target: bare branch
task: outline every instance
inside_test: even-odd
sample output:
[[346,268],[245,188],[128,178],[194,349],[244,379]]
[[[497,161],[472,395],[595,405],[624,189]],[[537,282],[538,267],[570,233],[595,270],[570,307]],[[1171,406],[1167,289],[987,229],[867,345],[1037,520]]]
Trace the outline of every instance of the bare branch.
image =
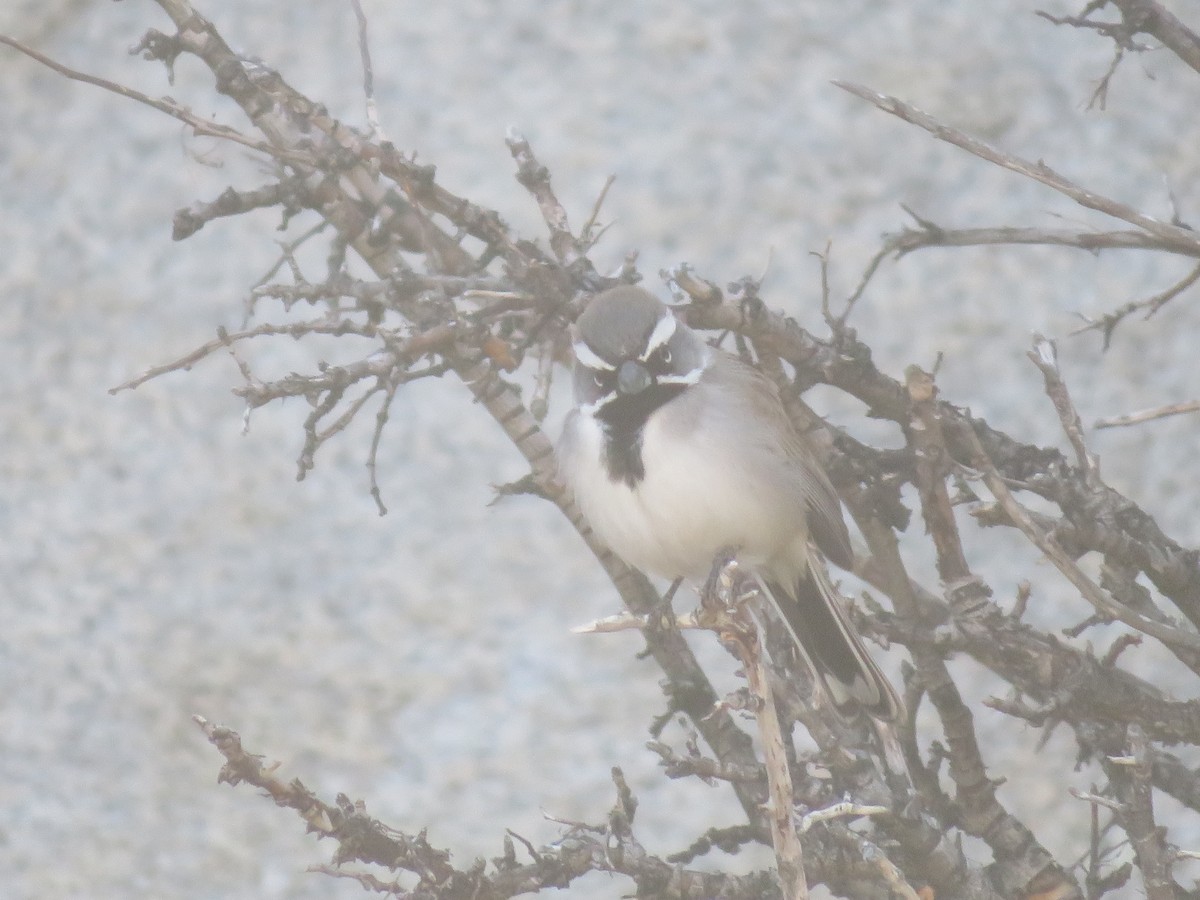
[[367,120],[371,139],[378,143],[386,140],[381,126],[374,91],[373,71],[368,40],[368,22],[359,0],[351,0],[357,23],[360,54],[363,72],[363,89]]
[[[1036,14],[1056,24],[1094,30],[1114,40],[1119,48],[1140,52],[1149,49],[1132,43],[1133,36],[1140,33],[1155,37],[1191,68],[1200,73],[1200,37],[1155,0],[1106,0],[1102,3],[1090,3],[1081,17],[1056,17],[1040,11]],[[1121,12],[1122,22],[1108,22],[1091,19],[1091,15],[1108,5],[1113,5]]]
[[667,856],[667,862],[687,864],[702,855],[709,853],[715,847],[731,854],[736,853],[743,845],[758,841],[759,837],[753,828],[743,825],[726,828],[711,828],[684,850]]
[[280,205],[284,208],[284,219],[280,230],[286,227],[288,219],[306,205],[296,194],[304,189],[301,183],[293,179],[286,179],[251,191],[237,191],[232,188],[227,189],[213,201],[206,203],[197,203],[176,212],[173,224],[172,239],[178,241],[186,239],[200,230],[208,222],[221,217],[236,216],[254,209]]
[[567,214],[551,187],[549,171],[536,159],[526,138],[515,129],[510,128],[506,137],[506,142],[514,159],[518,165],[517,179],[535,198],[550,233],[550,244],[557,258],[564,266],[572,267],[584,259],[586,241],[579,241],[570,230]]
[[[268,336],[286,336],[297,338],[312,334],[335,335],[357,333],[364,337],[376,336],[376,329],[371,325],[356,326],[341,320],[323,319],[285,324],[267,323],[237,332],[230,332],[220,329],[216,338],[205,343],[175,360],[149,368],[128,381],[109,389],[111,395],[121,391],[134,389],[152,379],[173,371],[187,371],[196,363],[220,349],[252,338]],[[430,342],[432,335],[414,337],[407,346],[420,346]],[[452,334],[442,334],[433,340],[448,340]],[[266,396],[263,402],[274,398]]]
[[1018,527],[1101,614],[1118,620],[1161,641],[1177,650],[1193,655],[1200,653],[1200,635],[1148,619],[1112,599],[1082,571],[1051,537],[1041,531],[1027,512],[1014,498],[976,437],[974,466],[980,470],[989,488]]
[[1098,459],[1089,451],[1084,440],[1082,423],[1072,401],[1058,364],[1057,346],[1053,342],[1035,333],[1033,343],[1033,349],[1026,354],[1043,375],[1046,393],[1053,403],[1064,431],[1075,453],[1077,462],[1088,484],[1094,486],[1101,483]]
[[906,372],[906,385],[911,405],[911,417],[907,430],[916,461],[914,480],[920,496],[922,515],[936,548],[938,573],[946,589],[951,606],[959,615],[969,616],[980,610],[992,593],[989,587],[970,570],[961,542],[945,481],[952,461],[945,440],[935,400],[936,390],[932,376],[911,365]]
[[1162,831],[1155,823],[1151,775],[1152,765],[1149,755],[1149,746],[1144,732],[1136,724],[1128,726],[1129,754],[1127,758],[1109,757],[1105,769],[1120,800],[1114,807],[1118,819],[1128,834],[1136,856],[1148,900],[1174,900],[1179,894],[1179,889],[1171,876],[1172,854],[1165,845]]
[[645,746],[659,756],[667,776],[671,778],[698,777],[710,782],[715,780],[728,781],[750,781],[760,783],[765,780],[765,769],[761,766],[745,768],[728,765],[716,760],[693,753],[685,757],[678,754],[668,745],[660,741],[648,741]]
[[389,418],[391,405],[400,385],[399,381],[390,381],[385,386],[383,399],[376,414],[376,418],[366,464],[369,475],[370,492],[380,515],[386,515],[388,510],[382,499],[377,474],[377,458],[383,430]]
[[[263,765],[262,757],[244,751],[238,733],[195,716],[196,723],[226,760],[218,780],[233,785],[245,782],[263,790],[280,806],[296,809],[308,828],[339,842],[333,859],[339,873],[352,871],[340,867],[354,861],[410,872],[419,879],[412,895],[447,900],[475,897],[502,900],[546,888],[562,888],[592,870],[627,876],[649,894],[652,886],[674,885],[680,898],[727,897],[742,900],[767,900],[779,896],[777,883],[769,872],[738,876],[689,871],[648,854],[636,840],[631,828],[633,802],[619,770],[613,770],[620,797],[606,826],[573,825],[552,845],[533,850],[531,863],[519,863],[511,849],[489,866],[477,864],[468,869],[455,869],[450,854],[429,844],[424,833],[410,836],[368,816],[364,805],[340,795],[334,805],[320,800],[297,779],[286,783],[275,775],[275,766]],[[371,890],[388,890],[388,882],[369,875],[349,875]],[[823,859],[838,863],[835,852],[823,854]],[[826,875],[823,860],[816,864],[818,875]]]
[[793,815],[794,794],[784,737],[774,699],[757,627],[752,618],[744,613],[745,591],[749,580],[739,571],[736,561],[731,558],[714,563],[713,572],[701,597],[702,605],[711,612],[734,611],[720,630],[722,641],[734,647],[742,661],[751,692],[757,699],[755,715],[763,748],[768,785],[770,807],[768,815],[783,896],[789,900],[804,900],[809,896],[806,876],[804,855]]
[[1077,185],[1060,175],[1044,163],[1031,163],[1012,154],[994,148],[984,142],[950,126],[898,99],[849,82],[835,81],[835,85],[870,102],[882,110],[929,131],[933,136],[959,147],[996,165],[1022,175],[1056,190],[1082,206],[1128,222],[1160,240],[1166,245],[1187,255],[1200,256],[1200,235],[1186,228],[1160,221],[1129,206]]
[[822,809],[810,811],[800,818],[799,827],[800,834],[806,834],[814,825],[840,818],[868,817],[887,814],[891,811],[887,807],[877,806],[867,806],[850,802],[841,802]]
[[593,205],[592,209],[580,232],[580,241],[587,250],[597,243],[608,226],[604,226],[596,230],[598,217],[608,193],[616,179],[615,175],[610,174],[607,178]]
[[167,98],[154,98],[132,88],[70,68],[6,35],[0,34],[0,43],[13,48],[69,79],[89,84],[150,107],[188,125],[197,134],[231,141],[267,155],[293,162],[311,161],[311,156],[298,152],[283,152],[264,142],[251,139],[234,129],[196,115]]
[[1134,425],[1161,418],[1200,411],[1200,400],[1193,400],[1134,412],[1114,417],[1097,420],[1095,424],[1097,428],[1117,427]]
[[889,258],[899,259],[912,252],[923,248],[1017,245],[1070,247],[1094,253],[1105,249],[1134,249],[1164,251],[1182,255],[1199,256],[1200,252],[1187,253],[1177,246],[1166,244],[1159,238],[1139,230],[1104,231],[1002,226],[971,228],[950,228],[941,226],[903,206],[904,210],[918,222],[918,228],[905,228],[894,234],[886,235],[881,246],[865,268],[858,285],[847,300],[850,305],[858,301],[883,262]]
[[1096,321],[1090,321],[1083,327],[1071,333],[1078,334],[1091,330],[1099,330],[1103,332],[1104,350],[1109,348],[1114,331],[1124,318],[1133,313],[1145,310],[1145,319],[1148,319],[1167,303],[1186,290],[1200,279],[1200,266],[1196,266],[1185,277],[1166,289],[1144,299],[1129,302],[1106,314]]

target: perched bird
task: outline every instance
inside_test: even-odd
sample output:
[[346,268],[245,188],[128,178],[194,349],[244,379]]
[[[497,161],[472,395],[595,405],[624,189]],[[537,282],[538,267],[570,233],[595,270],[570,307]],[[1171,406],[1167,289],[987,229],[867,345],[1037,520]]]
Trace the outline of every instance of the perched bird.
[[853,553],[838,499],[826,474],[787,416],[774,383],[753,366],[708,344],[650,293],[636,286],[619,286],[596,295],[579,318],[573,332],[575,408],[569,413],[559,445],[560,471],[592,529],[626,563],[655,575],[704,582],[720,550],[734,548],[740,562],[755,571],[802,655],[840,713],[861,709],[880,721],[894,720],[901,705],[897,696],[853,630],[827,574],[821,554],[844,569],[852,567]]

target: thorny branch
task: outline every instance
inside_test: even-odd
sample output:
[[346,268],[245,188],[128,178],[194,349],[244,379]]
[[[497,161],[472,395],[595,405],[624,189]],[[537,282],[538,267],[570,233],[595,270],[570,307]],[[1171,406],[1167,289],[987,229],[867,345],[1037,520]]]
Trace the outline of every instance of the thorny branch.
[[1161,418],[1200,411],[1200,400],[1192,400],[1146,410],[1141,410],[1122,415],[1096,420],[1095,428],[1117,427],[1134,425]]
[[[632,256],[614,277],[599,276],[588,259],[601,198],[578,235],[529,142],[514,132],[507,137],[520,180],[543,214],[550,249],[511,233],[501,216],[441,187],[432,168],[418,165],[383,137],[374,106],[365,20],[358,9],[369,133],[342,124],[265,65],[240,57],[186,0],[158,0],[177,30],[148,32],[136,50],[172,69],[180,54],[194,54],[212,71],[216,89],[238,103],[254,135],[196,116],[174,100],[153,97],[71,69],[5,36],[0,41],[70,78],[111,91],[262,154],[276,168],[277,180],[251,192],[228,192],[179,212],[175,237],[182,240],[218,218],[277,205],[284,221],[309,217],[330,240],[327,277],[310,282],[287,248],[269,277],[290,271],[292,281],[258,286],[248,297],[249,322],[113,389],[127,389],[225,350],[235,355],[246,382],[236,391],[250,409],[293,395],[311,403],[299,467],[310,469],[321,446],[375,402],[375,427],[368,455],[371,490],[383,511],[374,465],[393,397],[418,379],[452,373],[512,440],[530,465],[529,488],[553,501],[592,549],[629,609],[593,630],[637,627],[663,673],[668,709],[657,721],[651,746],[671,777],[700,777],[736,791],[747,823],[728,829],[700,828],[692,845],[666,861],[647,853],[634,836],[635,800],[619,771],[612,773],[619,797],[604,825],[574,825],[550,848],[508,834],[501,857],[459,870],[423,837],[391,830],[343,796],[329,804],[244,751],[235,732],[196,720],[226,760],[221,779],[254,784],[339,846],[328,874],[357,879],[369,891],[436,897],[504,897],[567,885],[590,870],[629,877],[643,896],[752,898],[802,895],[806,883],[824,883],[845,896],[971,898],[1096,896],[1123,884],[1136,866],[1149,897],[1175,896],[1174,864],[1182,858],[1157,820],[1156,790],[1200,814],[1200,778],[1171,745],[1200,745],[1200,706],[1121,667],[1142,633],[1163,642],[1194,672],[1200,671],[1200,573],[1195,552],[1170,539],[1145,511],[1102,481],[1050,342],[1038,342],[1033,353],[1073,453],[1025,444],[938,396],[932,376],[914,367],[902,381],[880,371],[846,319],[883,261],[931,246],[1038,244],[1100,252],[1118,247],[1200,258],[1200,237],[1180,221],[1167,223],[964,133],[898,99],[852,84],[839,86],[946,141],[1131,227],[1105,231],[997,227],[948,229],[914,214],[915,225],[887,238],[838,317],[823,294],[830,338],[820,339],[766,306],[752,278],[731,287],[731,297],[684,265],[664,274],[691,326],[734,334],[787,388],[788,411],[820,452],[872,549],[856,572],[893,603],[893,613],[869,599],[858,619],[865,633],[906,646],[913,660],[906,691],[912,718],[900,728],[911,780],[892,777],[864,723],[835,722],[808,702],[805,673],[778,659],[742,654],[754,690],[719,698],[679,632],[702,621],[669,615],[648,582],[600,546],[554,476],[553,446],[539,425],[568,326],[591,294],[613,283],[641,279]],[[974,721],[946,659],[955,653],[970,657],[1004,679],[1013,693],[987,705],[1048,734],[1059,723],[1073,730],[1081,763],[1093,763],[1108,781],[1087,795],[1092,837],[1082,884],[1000,800]],[[1060,638],[1020,619],[1039,593],[1025,588],[1008,611],[972,569],[962,530],[971,524],[1019,529],[1077,586],[1085,623]],[[1133,37],[1148,34],[1200,73],[1200,38],[1151,0],[1095,0],[1077,17],[1054,21],[1096,31],[1114,40],[1120,53],[1141,51]],[[798,397],[802,389],[819,381],[852,395],[906,436],[903,449],[872,448],[818,418]],[[240,354],[276,337],[362,344],[360,359],[263,382]],[[714,845],[734,850],[749,841],[773,844],[786,889],[773,871],[731,876],[683,868]],[[939,589],[923,586],[901,561],[899,537],[911,517],[902,488],[912,484],[934,547]],[[1095,322],[1107,338],[1133,311],[1150,313],[1195,285],[1198,268],[1172,286]],[[735,716],[740,701],[757,710],[772,750],[764,765]],[[1128,627],[1101,657],[1077,639],[1085,627],[1113,619]],[[701,737],[682,753],[660,739],[663,722],[685,715]],[[1101,808],[1130,840],[1124,861],[1101,848]],[[260,307],[261,298],[313,307],[306,319],[278,321]],[[928,699],[946,743],[916,731],[916,708]],[[962,834],[979,836],[992,851],[991,861],[970,861],[959,846]],[[795,722],[809,731],[817,750],[799,756],[785,738]],[[1089,553],[1103,557],[1106,575],[1096,585],[1078,562]],[[536,367],[533,416],[515,384]],[[362,258],[374,276],[353,279],[344,264],[350,251]],[[388,874],[340,868],[349,862],[383,867]],[[969,486],[983,481],[997,501],[980,499]],[[1095,18],[1110,5],[1122,16],[1116,23]],[[952,797],[942,788],[940,768],[947,764]],[[851,829],[843,813],[871,816]]]
[[1200,256],[1200,236],[1190,229],[1158,220],[1128,205],[1112,199],[1098,192],[1076,184],[1042,162],[1034,163],[995,148],[985,142],[941,122],[911,105],[898,99],[849,82],[835,81],[836,85],[887,112],[924,129],[934,136],[996,165],[1043,184],[1064,195],[1081,206],[1103,213],[1131,224],[1160,241],[1164,247],[1189,256]]
[[[1092,30],[1114,41],[1118,48],[1136,52],[1144,52],[1150,48],[1135,43],[1133,39],[1139,34],[1145,34],[1158,40],[1179,59],[1196,71],[1200,73],[1200,36],[1155,0],[1094,0],[1087,4],[1082,15],[1071,17],[1055,17],[1043,12],[1037,14],[1054,23]],[[1120,17],[1118,21],[1096,19],[1095,15],[1110,6],[1115,7]]]
[[[781,896],[770,872],[736,876],[689,870],[663,861],[645,852],[631,829],[636,804],[619,770],[612,772],[619,796],[607,823],[598,825],[574,824],[553,845],[536,848],[521,839],[527,859],[521,860],[510,837],[504,837],[504,854],[489,861],[477,860],[468,868],[455,868],[449,852],[431,845],[423,832],[413,835],[398,831],[369,816],[363,803],[339,794],[334,804],[320,799],[298,779],[286,781],[276,775],[278,764],[264,765],[263,757],[244,750],[238,733],[197,716],[196,724],[226,760],[217,780],[234,786],[245,783],[263,790],[278,806],[295,810],[311,831],[338,844],[328,874],[357,879],[367,889],[386,894],[393,892],[400,879],[377,877],[368,870],[345,868],[348,864],[370,865],[403,875],[407,896],[460,900],[465,897],[501,900],[545,887],[564,888],[588,872],[599,871],[629,877],[643,894],[700,900],[719,896],[772,898]],[[825,865],[819,860],[814,867],[819,874]]]
[[736,560],[732,556],[718,562],[700,600],[706,611],[719,620],[714,625],[725,645],[731,647],[742,662],[753,702],[764,756],[769,798],[767,815],[777,862],[777,871],[783,896],[803,900],[809,896],[803,851],[792,812],[794,794],[785,741],[772,691],[770,678],[764,657],[765,650],[753,618],[745,613],[746,596],[742,586],[746,579],[740,576]]
[[1186,291],[1200,279],[1200,264],[1191,270],[1179,281],[1147,298],[1130,301],[1106,314],[1096,321],[1090,321],[1074,333],[1080,333],[1089,330],[1099,330],[1103,333],[1104,348],[1108,350],[1114,330],[1126,317],[1134,313],[1144,311],[1144,318],[1149,319],[1170,301]]

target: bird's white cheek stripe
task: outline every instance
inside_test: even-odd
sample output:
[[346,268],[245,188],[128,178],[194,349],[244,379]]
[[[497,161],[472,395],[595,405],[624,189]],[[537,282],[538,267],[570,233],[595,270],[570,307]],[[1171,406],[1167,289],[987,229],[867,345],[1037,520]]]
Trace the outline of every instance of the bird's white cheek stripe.
[[656,382],[660,384],[675,384],[692,385],[697,383],[703,374],[705,366],[698,366],[685,374],[669,374],[656,377]]
[[653,353],[670,340],[677,328],[677,321],[671,311],[667,310],[664,316],[659,319],[647,340],[645,350],[639,358],[643,361],[647,360]]
[[692,370],[682,374],[669,374],[658,376],[656,380],[660,383],[693,385],[699,382],[711,363],[712,358],[711,353],[706,346],[702,345],[703,350],[698,363]]
[[573,344],[573,351],[577,361],[586,367],[606,371],[613,371],[616,367],[596,354],[584,341],[578,341]]

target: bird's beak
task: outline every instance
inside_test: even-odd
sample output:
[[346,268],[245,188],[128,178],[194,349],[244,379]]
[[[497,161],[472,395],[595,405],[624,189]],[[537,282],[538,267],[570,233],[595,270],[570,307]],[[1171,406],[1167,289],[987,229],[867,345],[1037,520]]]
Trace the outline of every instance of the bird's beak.
[[617,389],[620,394],[630,396],[640,393],[650,386],[654,380],[645,367],[635,360],[627,360],[621,364],[617,371]]

